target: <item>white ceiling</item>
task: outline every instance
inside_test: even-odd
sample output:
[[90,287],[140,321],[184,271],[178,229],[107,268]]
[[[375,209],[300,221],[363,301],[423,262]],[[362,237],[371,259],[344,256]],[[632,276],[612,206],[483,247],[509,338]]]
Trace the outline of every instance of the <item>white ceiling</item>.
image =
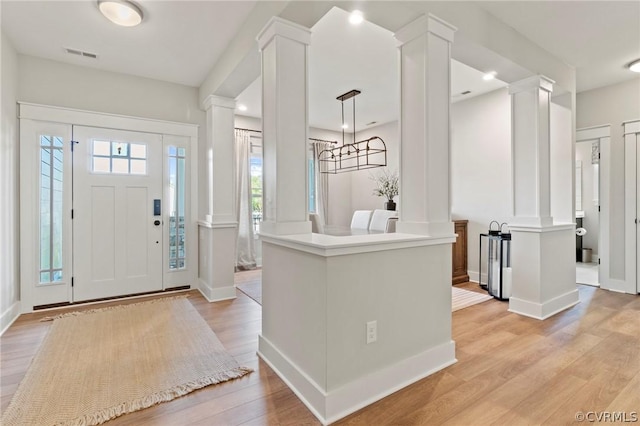
[[494,1],[477,3],[486,10],[564,62],[576,68],[578,92],[608,85],[639,77],[629,71],[625,66],[634,60],[640,59],[640,1]]
[[[136,1],[145,15],[142,25],[128,28],[116,26],[100,14],[96,1],[81,0],[69,1],[21,1],[1,0],[3,30],[19,53],[110,71],[146,77],[190,86],[199,87],[253,8],[257,1]],[[67,54],[64,48],[71,48],[97,54],[98,60]]]
[[[309,122],[312,127],[341,131],[341,106],[336,97],[353,89],[361,90],[361,94],[356,97],[356,131],[364,129],[373,121],[377,125],[397,120],[399,107],[397,48],[396,40],[391,32],[367,21],[357,26],[349,23],[349,13],[334,7],[313,26],[309,54]],[[498,79],[487,81],[482,80],[483,73],[456,61],[452,61],[452,101],[467,99],[507,85]],[[256,117],[261,116],[261,87],[259,78],[237,97],[238,104],[246,105],[247,111],[238,114]],[[349,133],[353,130],[352,101],[345,101],[345,115]],[[471,91],[466,95],[460,95],[465,91]]]
[[[136,0],[146,16],[141,26],[130,28],[117,27],[100,15],[95,0],[56,1],[25,1],[1,0],[2,29],[20,53],[111,71],[141,76],[198,87],[203,81],[257,2],[253,1],[168,1]],[[640,1],[495,1],[476,3],[563,61],[577,68],[578,92],[638,77],[625,69],[625,64],[640,57]],[[370,121],[389,122],[397,111],[397,97],[387,95],[398,88],[384,86],[383,77],[397,72],[394,41],[386,30],[366,22],[357,28],[343,23],[345,12],[335,9],[315,26],[310,56],[310,112],[312,125],[331,124],[332,128],[340,121],[340,108],[335,96],[358,87],[363,93],[356,98],[359,128]],[[469,89],[474,94],[480,89],[469,86],[476,79],[469,70],[454,64],[452,94]],[[98,60],[74,56],[63,52],[65,47],[96,53]],[[342,68],[356,72],[340,79]],[[346,37],[352,37],[353,42],[345,43]]]

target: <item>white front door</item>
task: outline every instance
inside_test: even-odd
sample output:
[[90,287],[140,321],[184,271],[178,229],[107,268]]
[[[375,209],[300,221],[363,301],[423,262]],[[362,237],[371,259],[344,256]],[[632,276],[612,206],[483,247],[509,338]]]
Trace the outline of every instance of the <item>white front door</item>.
[[73,126],[73,138],[76,142],[73,147],[73,302],[163,290],[163,225],[162,221],[163,175],[163,151],[161,135],[89,127]]

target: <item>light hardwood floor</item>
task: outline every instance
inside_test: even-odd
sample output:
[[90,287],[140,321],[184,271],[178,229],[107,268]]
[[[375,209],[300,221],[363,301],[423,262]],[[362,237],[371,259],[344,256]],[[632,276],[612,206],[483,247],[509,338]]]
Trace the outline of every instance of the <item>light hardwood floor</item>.
[[[492,300],[453,313],[453,337],[456,342],[458,363],[412,385],[342,420],[339,424],[362,425],[476,425],[565,424],[573,422],[577,411],[640,411],[640,297],[609,292],[579,285],[581,304],[546,321],[539,321],[508,313],[506,303]],[[256,356],[257,336],[261,327],[261,307],[239,291],[236,300],[209,304],[197,291],[191,291],[189,299],[213,329],[228,350],[240,363],[254,368],[255,372],[240,379],[205,388],[173,401],[120,417],[108,423],[116,425],[314,425],[320,424],[282,381]],[[5,409],[49,328],[51,322],[38,322],[50,312],[23,315],[4,335],[0,342],[1,408]],[[478,291],[476,284],[468,283],[459,287]],[[138,300],[107,303],[109,304],[138,302]],[[246,282],[247,275],[237,278]]]

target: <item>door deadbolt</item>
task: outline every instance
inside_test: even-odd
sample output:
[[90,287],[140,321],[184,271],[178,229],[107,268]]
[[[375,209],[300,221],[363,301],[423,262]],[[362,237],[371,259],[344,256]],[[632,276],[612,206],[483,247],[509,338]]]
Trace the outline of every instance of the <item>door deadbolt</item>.
[[159,226],[161,223],[161,221],[160,220],[156,220],[153,222],[155,226]]

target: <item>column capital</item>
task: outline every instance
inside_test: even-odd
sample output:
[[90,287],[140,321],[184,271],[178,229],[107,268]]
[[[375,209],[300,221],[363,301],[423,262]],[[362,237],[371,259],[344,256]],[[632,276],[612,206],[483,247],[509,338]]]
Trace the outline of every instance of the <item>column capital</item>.
[[537,89],[541,89],[546,91],[550,93],[553,91],[553,85],[556,82],[542,75],[535,75],[513,83],[509,85],[509,94],[512,94],[529,91]]
[[236,101],[234,99],[213,95],[208,95],[202,103],[203,109],[208,110],[214,106],[222,107],[231,109],[235,109],[236,105]]
[[310,44],[311,31],[305,27],[287,20],[274,16],[270,20],[261,31],[258,35],[256,39],[258,41],[259,49],[263,50],[266,45],[276,36],[281,36],[286,38],[306,45]]
[[454,38],[454,34],[457,30],[457,28],[443,20],[431,14],[423,15],[408,24],[396,32],[394,36],[398,42],[399,46],[401,46],[429,32],[449,42],[453,42]]

